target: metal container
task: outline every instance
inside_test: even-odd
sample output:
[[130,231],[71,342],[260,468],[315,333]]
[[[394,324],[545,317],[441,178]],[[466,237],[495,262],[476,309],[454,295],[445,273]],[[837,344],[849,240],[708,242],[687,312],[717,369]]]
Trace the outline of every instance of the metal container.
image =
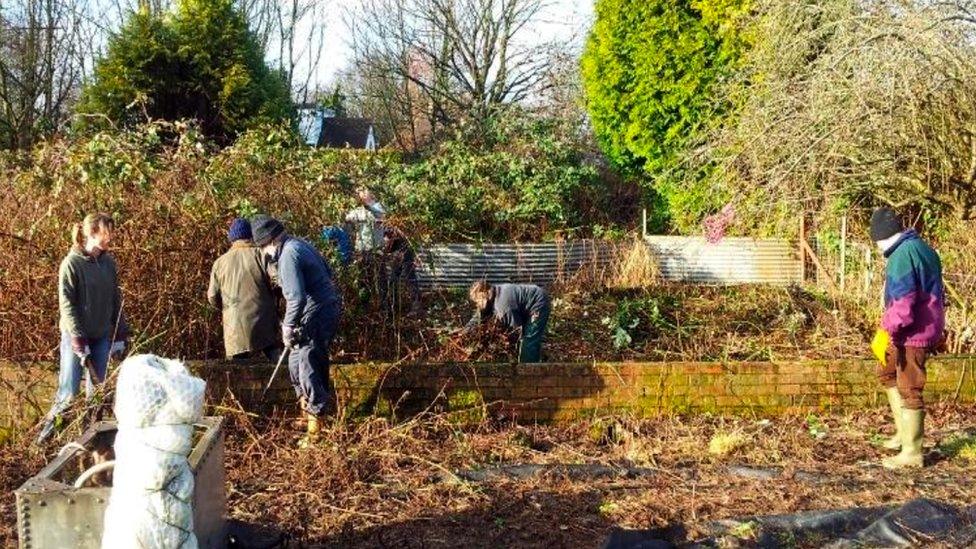
[[[66,446],[59,455],[40,472],[22,485],[16,492],[19,544],[24,549],[100,548],[105,511],[110,495],[111,487],[73,487],[76,477],[88,467],[88,457],[93,449],[108,447],[113,444],[117,429],[114,422],[99,422],[73,443]],[[227,547],[223,418],[219,417],[205,417],[197,426],[197,440],[188,459],[195,481],[193,505],[195,532],[201,548],[222,549]]]

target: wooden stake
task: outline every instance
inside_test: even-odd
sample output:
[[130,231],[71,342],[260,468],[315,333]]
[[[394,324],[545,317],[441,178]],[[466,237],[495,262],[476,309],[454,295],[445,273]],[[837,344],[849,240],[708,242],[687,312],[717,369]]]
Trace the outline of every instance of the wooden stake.
[[804,246],[806,242],[806,237],[805,216],[801,215],[799,231],[799,247],[801,267],[801,277],[800,275],[801,284],[806,282],[806,251],[807,247]]
[[840,270],[839,274],[840,280],[840,288],[841,292],[844,292],[846,288],[846,256],[847,234],[847,216],[843,215],[841,222],[841,232],[840,255]]
[[804,241],[801,245],[809,256],[817,269],[818,274],[822,274],[825,279],[827,280],[834,295],[838,294],[839,290],[833,276],[831,274],[822,264],[808,243]]

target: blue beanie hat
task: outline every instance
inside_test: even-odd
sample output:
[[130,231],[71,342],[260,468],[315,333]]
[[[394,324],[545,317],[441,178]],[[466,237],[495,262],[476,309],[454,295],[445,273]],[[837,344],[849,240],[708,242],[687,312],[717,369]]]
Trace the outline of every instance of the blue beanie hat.
[[246,220],[242,218],[235,218],[231,224],[228,233],[228,241],[233,242],[240,240],[252,240],[252,233],[250,223]]

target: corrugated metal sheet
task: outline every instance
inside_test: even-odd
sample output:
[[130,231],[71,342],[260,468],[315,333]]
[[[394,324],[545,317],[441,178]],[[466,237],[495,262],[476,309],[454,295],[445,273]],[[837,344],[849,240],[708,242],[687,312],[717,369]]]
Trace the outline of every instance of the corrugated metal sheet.
[[612,246],[605,242],[590,240],[579,240],[566,242],[515,244],[484,244],[480,245],[458,244],[438,245],[420,250],[419,257],[422,267],[417,271],[421,287],[465,287],[477,280],[485,279],[493,283],[513,282],[547,284],[573,276],[585,269],[596,271],[607,268],[611,261]]
[[[504,244],[447,244],[421,249],[419,255],[421,266],[417,273],[422,287],[466,287],[476,280],[485,279],[492,283],[513,282],[547,284],[586,272],[600,274],[613,267],[615,245],[604,241],[579,240],[558,243]],[[647,238],[648,245],[659,264],[662,278],[669,281],[704,284],[763,284],[786,285],[800,283],[801,265],[798,256],[788,242],[781,240],[762,240],[743,238],[727,238],[716,244],[710,244],[702,237],[652,236]]]
[[784,285],[801,283],[802,267],[798,252],[786,241],[774,239],[726,238],[717,243],[709,243],[702,237],[666,236],[647,236],[646,240],[658,262],[662,278],[672,281],[705,284],[761,284]]

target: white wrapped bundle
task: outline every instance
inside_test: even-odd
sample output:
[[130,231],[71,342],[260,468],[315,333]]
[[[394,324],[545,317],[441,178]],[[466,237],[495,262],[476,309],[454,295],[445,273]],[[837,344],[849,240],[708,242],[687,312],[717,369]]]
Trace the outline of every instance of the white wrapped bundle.
[[191,376],[181,362],[148,355],[136,355],[122,362],[114,408],[119,427],[114,446],[116,462],[111,497],[106,512],[102,543],[103,548],[137,547],[149,549],[195,549],[198,545],[193,530],[192,502],[194,481],[187,459],[192,448],[193,426],[202,418],[205,384],[201,379]]

